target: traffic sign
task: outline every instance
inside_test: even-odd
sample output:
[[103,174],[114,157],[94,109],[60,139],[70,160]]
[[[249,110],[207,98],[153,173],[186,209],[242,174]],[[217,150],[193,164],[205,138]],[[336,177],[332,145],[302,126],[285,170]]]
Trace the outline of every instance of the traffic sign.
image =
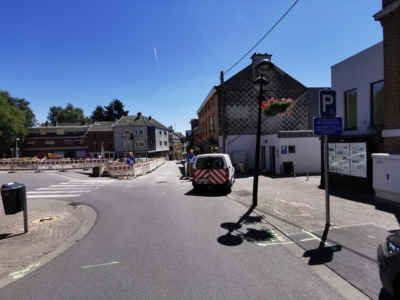
[[86,153],[86,158],[91,158],[92,154],[89,152]]
[[196,157],[194,154],[190,154],[188,157],[188,163],[192,165],[193,165],[194,162]]
[[319,95],[319,113],[320,117],[335,117],[336,115],[336,91],[332,90],[320,90]]
[[39,159],[43,159],[45,156],[46,155],[42,152],[40,152],[35,156]]
[[287,146],[281,146],[281,154],[287,154]]
[[316,117],[313,119],[314,127],[314,134],[317,135],[338,135],[342,134],[342,118],[340,117],[324,117],[320,118]]
[[131,156],[127,158],[126,163],[131,166],[135,164],[135,158]]

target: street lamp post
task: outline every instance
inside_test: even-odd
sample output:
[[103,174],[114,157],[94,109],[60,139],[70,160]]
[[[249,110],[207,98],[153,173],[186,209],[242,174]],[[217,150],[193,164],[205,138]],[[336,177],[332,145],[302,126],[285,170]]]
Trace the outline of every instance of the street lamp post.
[[16,148],[15,146],[16,150],[16,158],[20,157],[18,155],[18,143],[17,143],[19,140],[19,138],[16,138]]
[[253,84],[255,87],[259,88],[259,95],[257,96],[258,102],[258,109],[257,111],[258,115],[257,124],[256,141],[255,158],[255,162],[253,184],[253,207],[257,206],[258,198],[258,188],[259,166],[260,146],[261,124],[261,109],[262,103],[265,99],[263,92],[263,85],[266,86],[268,85],[268,82],[264,76],[275,67],[269,59],[264,59],[259,62],[256,67],[258,72],[261,74],[261,77],[256,78]]

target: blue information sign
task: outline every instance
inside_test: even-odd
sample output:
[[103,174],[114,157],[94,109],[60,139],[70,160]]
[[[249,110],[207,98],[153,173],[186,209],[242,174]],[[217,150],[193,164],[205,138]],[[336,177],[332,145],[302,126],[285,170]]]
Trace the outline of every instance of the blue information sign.
[[281,146],[281,154],[287,154],[287,146]]
[[195,160],[196,156],[194,154],[190,154],[188,157],[188,162],[189,164],[193,164]]
[[127,158],[126,163],[131,166],[135,164],[135,158],[131,156]]
[[338,135],[342,134],[342,118],[340,117],[324,117],[320,118],[316,117],[313,119],[314,123],[314,134],[317,135]]

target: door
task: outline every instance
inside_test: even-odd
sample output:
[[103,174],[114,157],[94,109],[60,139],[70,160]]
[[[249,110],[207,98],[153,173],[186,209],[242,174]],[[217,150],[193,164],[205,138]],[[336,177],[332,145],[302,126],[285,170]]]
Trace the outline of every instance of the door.
[[261,146],[261,164],[262,170],[265,170],[266,168],[266,150],[265,146]]
[[275,173],[276,169],[275,171],[275,146],[270,146],[270,155],[269,159],[270,165],[270,172]]

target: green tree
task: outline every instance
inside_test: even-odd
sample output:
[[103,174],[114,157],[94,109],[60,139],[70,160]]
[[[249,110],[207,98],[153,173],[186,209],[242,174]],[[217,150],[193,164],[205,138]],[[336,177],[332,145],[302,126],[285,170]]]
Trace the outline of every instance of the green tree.
[[14,103],[9,98],[11,97],[8,92],[4,91],[0,91],[0,153],[6,153],[7,157],[11,157],[11,152],[10,148],[15,148],[15,144],[16,138],[19,138],[21,144],[23,142],[26,134],[27,134],[26,125],[27,124],[25,112],[16,107],[9,103]]
[[110,121],[114,121],[115,119],[119,119],[123,116],[127,116],[129,112],[130,111],[126,111],[123,109],[125,105],[119,100],[117,99],[115,99],[111,101],[109,105],[104,107],[105,111],[106,120]]
[[6,91],[0,91],[0,92],[7,100],[10,105],[22,111],[25,115],[25,127],[32,127],[36,125],[37,121],[35,115],[32,110],[29,106],[30,102],[25,100],[24,98],[17,98],[13,97]]
[[73,123],[86,122],[90,123],[91,119],[88,117],[84,116],[84,111],[80,108],[75,107],[70,103],[69,102],[65,108],[63,108],[59,106],[54,106],[50,107],[47,119],[48,119],[48,121],[52,122],[56,121],[60,123]]
[[50,106],[49,112],[47,118],[47,119],[49,122],[53,122],[57,121],[58,117],[61,113],[63,109],[59,106],[52,106],[51,108]]
[[93,112],[92,111],[91,118],[95,121],[106,121],[105,109],[102,106],[98,105]]

